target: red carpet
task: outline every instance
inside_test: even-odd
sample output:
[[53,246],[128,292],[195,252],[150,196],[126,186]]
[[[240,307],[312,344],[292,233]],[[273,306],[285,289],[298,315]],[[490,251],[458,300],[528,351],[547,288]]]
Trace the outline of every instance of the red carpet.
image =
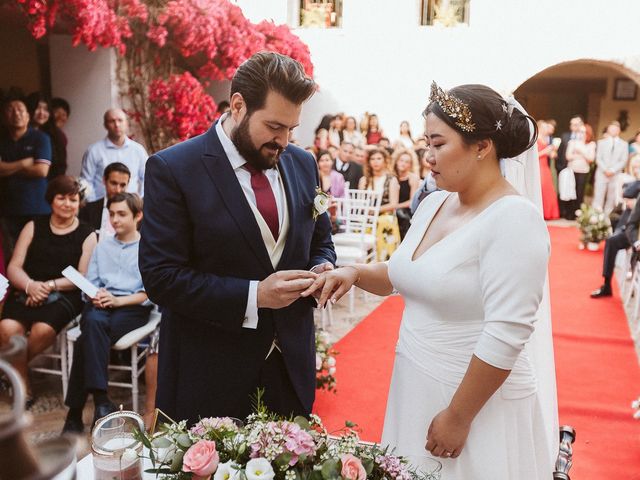
[[601,285],[602,252],[579,251],[577,247],[579,235],[576,229],[552,228],[552,255],[550,269],[550,282],[555,355],[558,387],[560,423],[574,425],[577,435],[574,451],[575,464],[571,471],[572,478],[579,480],[614,479],[640,480],[640,422],[633,420],[630,404],[634,396],[640,395],[640,370],[615,281],[613,298],[590,299],[588,293]]
[[[631,400],[640,393],[640,371],[617,289],[613,298],[593,300],[587,295],[601,283],[602,252],[578,251],[578,231],[550,226],[552,241],[552,256],[550,266],[551,299],[561,424],[569,424],[576,428],[577,438],[574,448],[574,466],[571,471],[572,480],[606,480],[611,479],[640,480],[640,422],[632,419]],[[380,441],[393,360],[393,355],[403,305],[400,297],[390,297],[335,346],[339,352],[337,370],[338,394],[319,392],[314,409],[322,418],[330,431],[343,428],[345,419],[358,423],[364,440]]]

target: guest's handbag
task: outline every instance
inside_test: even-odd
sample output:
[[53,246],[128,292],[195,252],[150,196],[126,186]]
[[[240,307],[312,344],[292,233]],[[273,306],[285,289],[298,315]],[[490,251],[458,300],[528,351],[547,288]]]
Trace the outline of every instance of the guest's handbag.
[[565,168],[558,174],[558,184],[559,196],[560,200],[565,201],[575,200],[577,198],[576,191],[576,185],[574,172],[569,168]]
[[412,217],[410,208],[401,208],[396,210],[396,215],[399,221],[407,221],[411,220],[411,216]]
[[[61,298],[61,294],[56,291],[54,291],[49,294],[47,298],[43,304],[44,305],[53,303],[57,301]],[[17,296],[16,300],[18,303],[25,304],[28,297],[25,292],[20,292]]]

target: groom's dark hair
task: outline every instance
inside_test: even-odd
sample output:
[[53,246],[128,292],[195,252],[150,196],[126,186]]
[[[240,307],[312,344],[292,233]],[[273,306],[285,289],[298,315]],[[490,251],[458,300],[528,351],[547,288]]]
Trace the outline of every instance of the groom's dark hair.
[[299,105],[306,101],[316,90],[316,84],[313,79],[306,75],[302,66],[299,62],[287,56],[272,52],[263,51],[255,54],[239,66],[231,82],[231,96],[235,93],[240,93],[244,100],[249,114],[264,107],[268,91],[274,91],[280,94],[293,103]]

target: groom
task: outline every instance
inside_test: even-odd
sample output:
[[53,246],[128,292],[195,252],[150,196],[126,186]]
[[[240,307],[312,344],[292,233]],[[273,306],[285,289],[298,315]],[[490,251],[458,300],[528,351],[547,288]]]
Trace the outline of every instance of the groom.
[[271,410],[282,415],[310,413],[315,393],[315,346],[313,316],[314,301],[299,296],[310,285],[318,272],[332,268],[336,257],[330,235],[331,225],[326,213],[314,218],[313,204],[319,182],[317,167],[311,155],[288,142],[291,131],[298,125],[302,104],[315,92],[316,84],[305,75],[299,63],[286,56],[261,51],[239,66],[231,84],[230,110],[204,134],[152,155],[146,166],[144,219],[139,261],[145,288],[151,300],[162,307],[157,406],[175,420],[197,421],[201,417],[218,416],[246,417],[251,411],[251,398],[259,387],[265,389],[264,401]]

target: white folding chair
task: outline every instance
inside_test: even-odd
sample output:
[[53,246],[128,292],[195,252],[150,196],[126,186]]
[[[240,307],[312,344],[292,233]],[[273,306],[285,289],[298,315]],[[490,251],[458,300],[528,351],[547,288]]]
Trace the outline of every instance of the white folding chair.
[[[365,262],[375,261],[377,255],[376,246],[376,232],[382,193],[373,191],[349,189],[347,197],[338,201],[340,214],[337,219],[342,220],[341,230],[332,237],[334,245],[342,247],[355,247],[365,252]],[[354,252],[349,252],[352,256]]]
[[67,348],[66,335],[68,330],[74,327],[77,323],[79,316],[67,324],[56,337],[55,344],[37,356],[33,360],[34,366],[30,366],[30,370],[41,373],[59,376],[61,377],[62,384],[63,398],[65,398],[67,390],[69,374]]
[[[130,365],[119,365],[109,364],[109,370],[122,371],[130,372],[131,382],[109,381],[109,386],[127,388],[132,390],[132,403],[134,411],[138,411],[139,404],[138,397],[139,392],[138,383],[139,377],[144,373],[145,365],[141,365],[142,360],[146,358],[148,345],[141,344],[141,341],[153,333],[155,329],[159,327],[161,315],[156,306],[150,313],[148,322],[143,326],[130,332],[119,339],[111,348],[117,351],[130,350]],[[69,372],[72,366],[74,343],[81,334],[80,327],[76,326],[68,331],[66,336],[67,340],[67,350],[69,357]]]

